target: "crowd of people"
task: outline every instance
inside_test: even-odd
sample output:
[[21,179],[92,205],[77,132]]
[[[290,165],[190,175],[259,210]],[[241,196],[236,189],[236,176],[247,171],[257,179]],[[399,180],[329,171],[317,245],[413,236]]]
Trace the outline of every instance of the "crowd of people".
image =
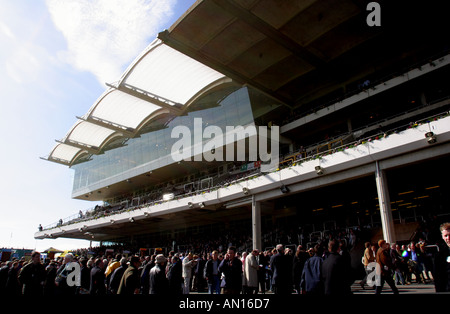
[[[79,256],[69,253],[55,259],[42,261],[40,252],[33,252],[30,262],[15,259],[2,264],[0,271],[0,294],[5,295],[74,295],[79,294],[102,295],[127,294],[156,294],[185,295],[194,292],[214,294],[254,294],[270,292],[281,295],[296,294],[327,295],[352,293],[351,287],[355,280],[346,241],[330,237],[306,251],[300,244],[295,251],[280,244],[271,250],[255,250],[239,252],[234,245],[221,252],[215,250],[207,254],[183,253],[171,251],[166,255],[157,250],[150,256],[126,255],[120,254],[87,258],[84,254]],[[374,245],[367,241],[362,259],[367,275],[360,283],[362,288],[366,286],[373,288],[376,294],[381,293],[385,282],[391,287],[393,293],[398,294],[397,284],[410,284],[413,279],[418,283],[434,283],[437,292],[450,292],[449,276],[450,230],[450,222],[440,226],[443,242],[441,246],[427,245],[423,238],[404,247],[381,240]],[[74,262],[79,266],[78,277],[72,273],[75,271]]]

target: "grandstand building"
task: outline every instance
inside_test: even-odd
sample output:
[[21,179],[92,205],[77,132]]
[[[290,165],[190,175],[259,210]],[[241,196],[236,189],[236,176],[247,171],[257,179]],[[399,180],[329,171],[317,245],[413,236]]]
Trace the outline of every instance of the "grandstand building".
[[[449,219],[450,166],[450,38],[441,32],[448,28],[444,2],[428,2],[419,7],[408,2],[378,1],[381,9],[381,26],[368,26],[368,1],[346,0],[277,1],[273,0],[204,0],[197,2],[167,30],[163,31],[135,60],[117,82],[112,82],[87,113],[81,116],[45,159],[74,169],[73,198],[89,201],[103,201],[104,205],[88,210],[83,209],[74,216],[44,227],[34,235],[36,239],[64,237],[125,244],[137,248],[156,247],[179,250],[189,237],[234,232],[250,235],[243,248],[265,249],[279,241],[285,244],[302,244],[308,248],[331,230],[363,230],[366,237],[375,241],[382,238],[391,243],[409,240],[420,223]],[[261,160],[250,160],[248,151],[244,160],[197,161],[199,150],[193,146],[188,160],[174,161],[171,150],[178,140],[171,133],[179,126],[193,129],[199,118],[203,129],[209,126],[255,126],[279,127],[279,164],[270,171],[261,173]],[[211,154],[238,147],[236,139],[212,150]]]

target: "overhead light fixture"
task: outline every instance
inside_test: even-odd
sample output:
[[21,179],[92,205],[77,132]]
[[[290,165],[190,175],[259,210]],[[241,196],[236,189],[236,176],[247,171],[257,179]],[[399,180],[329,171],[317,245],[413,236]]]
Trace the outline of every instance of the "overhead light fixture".
[[189,208],[193,208],[194,206],[192,202],[188,202],[188,206]]
[[324,173],[324,169],[320,166],[316,166],[315,168],[316,172],[318,175],[322,175]]
[[246,196],[247,195],[250,193],[250,190],[246,187],[243,188],[243,192]]
[[110,222],[112,224],[116,223],[115,222],[115,220],[111,219]]
[[282,193],[289,193],[290,192],[289,188],[284,185],[282,185],[280,189]]
[[428,144],[433,144],[437,142],[436,135],[432,132],[427,132],[425,135],[425,136],[427,140]]
[[135,221],[133,217],[131,217],[130,216],[129,221],[133,223]]
[[200,208],[204,208],[205,207],[205,203],[203,202],[201,202],[198,204]]
[[148,212],[144,212],[144,216],[148,217],[149,215],[150,217],[150,213]]

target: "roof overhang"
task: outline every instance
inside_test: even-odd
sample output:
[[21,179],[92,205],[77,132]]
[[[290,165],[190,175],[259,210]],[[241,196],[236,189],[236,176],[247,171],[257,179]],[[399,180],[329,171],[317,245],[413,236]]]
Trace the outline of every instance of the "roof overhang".
[[378,69],[399,66],[403,59],[410,57],[410,61],[420,57],[420,52],[431,51],[444,40],[440,35],[446,27],[445,10],[441,8],[442,2],[433,1],[425,6],[407,1],[380,1],[382,26],[369,27],[366,20],[371,11],[367,7],[368,1],[350,0],[335,0],[279,1],[255,0],[244,1],[234,0],[206,0],[196,2],[170,29],[160,33],[159,37],[164,43],[242,84],[250,85],[283,103],[290,108],[296,108],[315,98],[343,87],[351,80],[362,79]]

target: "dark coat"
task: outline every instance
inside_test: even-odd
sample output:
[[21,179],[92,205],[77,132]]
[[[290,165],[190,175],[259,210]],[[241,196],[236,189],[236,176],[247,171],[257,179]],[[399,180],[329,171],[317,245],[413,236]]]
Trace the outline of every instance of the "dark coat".
[[294,283],[296,286],[300,284],[300,282],[304,266],[306,262],[310,257],[308,253],[304,251],[300,251],[298,255],[296,254],[293,259],[292,275]]
[[140,288],[140,283],[141,283],[139,270],[135,267],[131,265],[125,270],[125,271],[121,279],[117,294],[121,294],[130,295],[134,294],[135,290]]
[[165,274],[165,267],[163,267],[159,264],[157,264],[150,270],[149,279],[149,293],[152,294],[162,295],[170,293],[169,292],[169,282]]
[[0,268],[0,294],[3,294],[5,290],[6,284],[8,278],[9,266],[4,266]]
[[41,283],[45,281],[46,277],[45,267],[42,263],[35,264],[31,262],[24,266],[21,270],[19,274],[18,278],[20,282],[23,286],[23,294],[34,295],[43,295],[43,286]]
[[445,243],[439,246],[439,251],[436,256],[435,259],[434,271],[433,275],[435,283],[435,288],[436,292],[450,292],[450,261],[449,263],[450,255],[450,249]]
[[[204,270],[204,277],[207,278],[208,278],[208,283],[212,284],[214,280],[213,275],[213,263],[214,263],[213,259],[209,259],[206,263]],[[220,263],[220,262],[217,258],[216,263],[217,261],[217,268],[219,267]],[[217,275],[221,276],[218,270],[218,269],[217,270]]]
[[300,286],[303,292],[314,294],[323,294],[324,290],[321,272],[322,268],[323,261],[322,257],[315,255],[306,261],[305,265],[304,265],[300,283]]
[[285,255],[281,253],[277,253],[271,257],[270,266],[272,273],[272,285],[276,287],[277,293],[292,293],[292,256],[288,255]]
[[223,273],[225,277],[221,285],[222,288],[229,289],[236,291],[241,291],[242,287],[242,263],[239,258],[235,257],[232,261],[225,259],[224,258],[219,266],[219,272]]
[[18,279],[18,272],[17,268],[11,267],[9,270],[5,290],[6,288],[5,294],[8,295],[18,295],[22,294],[21,287],[20,283]]
[[182,261],[180,260],[171,265],[168,271],[167,276],[167,277],[169,281],[169,286],[170,294],[173,295],[181,295],[182,293],[182,283],[184,282],[182,276]]
[[347,261],[347,260],[337,253],[331,253],[324,261],[322,265],[322,279],[324,283],[324,291],[326,295],[344,295],[351,294],[351,284],[350,275],[351,265]]
[[117,294],[118,289],[123,275],[127,267],[122,265],[117,268],[116,268],[111,276],[110,286],[110,290],[112,294]]
[[97,266],[96,266],[91,269],[90,278],[90,294],[95,295],[102,295],[106,294],[105,278],[105,274],[103,270]]

